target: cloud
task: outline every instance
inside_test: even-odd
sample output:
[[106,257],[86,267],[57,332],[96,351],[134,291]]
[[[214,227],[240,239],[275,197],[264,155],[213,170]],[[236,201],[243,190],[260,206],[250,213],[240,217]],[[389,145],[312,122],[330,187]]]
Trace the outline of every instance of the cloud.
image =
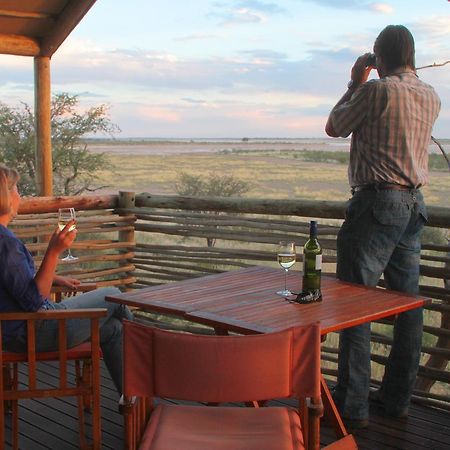
[[[268,136],[324,136],[323,127],[330,109],[343,93],[354,61],[364,50],[365,45],[374,38],[368,34],[347,33],[329,43],[319,43],[309,47],[307,58],[294,58],[286,53],[264,47],[241,50],[226,56],[180,57],[169,52],[148,50],[140,48],[105,50],[86,41],[78,48],[75,38],[52,58],[52,92],[80,93],[80,102],[92,104],[106,103],[111,105],[111,119],[121,127],[123,136],[210,136],[217,137]],[[20,60],[16,65],[7,59],[0,73],[0,98],[9,104],[13,95],[19,97],[27,88],[33,100],[33,69],[31,59],[25,68]],[[450,92],[448,72],[450,67],[419,71],[421,79],[437,87],[442,100],[443,110],[435,128],[437,137],[448,135]],[[436,18],[414,24],[413,33],[417,34],[418,48],[429,49],[430,38],[443,48],[449,44],[447,25]],[[436,58],[430,54],[426,60],[418,58],[418,62],[433,62]],[[346,42],[346,47],[339,46],[339,42]]]
[[246,8],[240,8],[229,12],[223,15],[222,25],[229,26],[229,25],[242,24],[257,23],[266,21],[264,15],[253,11]]
[[170,109],[166,107],[152,106],[145,105],[141,105],[136,107],[135,112],[142,119],[150,119],[154,121],[163,122],[167,122],[172,123],[180,121],[180,113],[175,109]]
[[[446,39],[450,38],[450,22],[448,17],[438,16],[429,16],[419,21],[411,22],[408,26],[414,29],[415,34],[421,38],[425,38],[430,40],[437,39]],[[445,43],[448,48],[450,39],[448,40]]]
[[221,37],[217,34],[211,34],[198,32],[192,34],[183,36],[175,37],[174,40],[183,42],[184,41],[191,41],[206,40],[215,39]]
[[282,14],[286,12],[286,10],[275,3],[271,3],[254,0],[244,0],[237,2],[237,6],[241,8],[247,8],[256,11],[263,12],[269,14]]
[[305,1],[319,5],[319,6],[328,7],[351,9],[359,9],[367,7],[372,2],[365,0],[342,0],[338,1],[334,0],[305,0]]
[[426,65],[435,62],[442,62],[449,59],[450,53],[450,22],[447,17],[441,16],[430,16],[419,20],[405,24],[410,29],[414,36],[416,52],[416,62],[418,66]]
[[388,15],[393,13],[394,12],[394,8],[390,5],[385,3],[374,3],[369,5],[370,9],[375,12]]
[[200,105],[204,105],[208,103],[204,100],[192,98],[184,97],[183,99],[182,97],[182,101],[192,104]]
[[135,95],[172,96],[177,95],[179,99],[191,99],[206,98],[210,101],[219,97],[242,95],[257,95],[261,92],[284,92],[295,95],[306,92],[312,95],[327,96],[334,92],[334,84],[345,85],[352,64],[360,52],[359,49],[333,49],[319,48],[311,49],[308,60],[292,60],[284,53],[264,48],[256,48],[235,53],[232,57],[181,58],[172,54],[138,49],[127,50],[93,51],[81,54],[62,51],[53,58],[52,81],[59,89],[65,85],[70,86],[70,90],[106,93],[112,97],[119,95],[121,91],[127,90],[139,93]]
[[13,85],[29,85],[33,83],[34,76],[33,69],[33,60],[30,58],[21,57],[9,55],[0,55],[0,63],[1,67],[0,76],[0,85],[8,84]]
[[284,53],[276,51],[269,49],[255,49],[251,50],[244,50],[239,52],[239,54],[244,56],[247,61],[249,60],[260,61],[264,61],[268,63],[272,63],[277,61],[281,61],[287,58],[287,55]]
[[210,17],[219,19],[221,25],[226,26],[245,24],[260,23],[265,22],[270,15],[283,14],[287,11],[275,3],[259,1],[257,0],[242,0],[233,3],[231,6],[224,3],[214,3],[215,10],[208,15]]
[[320,6],[326,7],[326,8],[330,7],[342,9],[361,10],[370,10],[377,13],[384,14],[389,14],[393,13],[394,9],[392,6],[386,3],[381,3],[375,2],[368,0],[342,0],[338,1],[334,0],[304,0],[313,3],[314,3]]

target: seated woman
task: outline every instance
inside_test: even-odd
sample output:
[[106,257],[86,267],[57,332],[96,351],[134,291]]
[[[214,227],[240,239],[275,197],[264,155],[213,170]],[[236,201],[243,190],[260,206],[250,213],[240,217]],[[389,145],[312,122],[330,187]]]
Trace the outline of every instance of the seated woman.
[[[76,236],[76,229],[69,231],[73,221],[69,222],[62,231],[57,228],[51,238],[39,269],[36,271],[31,255],[24,245],[7,227],[11,220],[17,215],[20,199],[17,187],[19,176],[16,170],[0,165],[0,312],[14,312],[21,311],[32,312],[40,310],[95,308],[107,308],[107,317],[100,319],[100,341],[105,363],[120,395],[122,390],[122,318],[133,320],[131,312],[124,306],[105,301],[105,296],[117,294],[118,288],[103,288],[67,299],[59,303],[54,303],[48,300],[53,283],[73,287],[79,284],[78,280],[57,276],[55,272],[59,255],[70,247]],[[2,327],[4,347],[8,350],[21,352],[26,351],[27,344],[25,321],[11,322],[7,321]],[[38,352],[57,350],[58,321],[45,320],[36,329],[36,348]],[[67,346],[73,347],[89,339],[90,335],[90,322],[86,319],[72,319],[67,322]]]

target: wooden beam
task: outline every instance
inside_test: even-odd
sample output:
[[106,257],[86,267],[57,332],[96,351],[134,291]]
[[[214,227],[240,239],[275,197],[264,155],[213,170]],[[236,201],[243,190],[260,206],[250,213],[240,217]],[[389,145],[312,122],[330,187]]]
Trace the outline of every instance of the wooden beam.
[[118,195],[109,195],[93,196],[78,196],[56,197],[26,197],[22,198],[19,207],[19,214],[32,214],[57,212],[59,208],[66,207],[72,207],[78,210],[95,210],[116,208],[118,205]]
[[23,56],[38,56],[40,53],[40,47],[39,42],[35,39],[17,35],[12,35],[4,34],[0,33],[0,54],[7,54]]
[[[148,193],[136,194],[136,208],[156,208],[198,211],[215,211],[237,213],[270,214],[278,215],[343,219],[345,215],[345,203],[336,201],[323,201],[307,200],[299,198],[295,199],[268,199],[221,197],[198,197],[158,195]],[[427,206],[428,218],[427,226],[432,227],[447,228],[450,221],[450,208],[437,206]]]
[[0,17],[4,17],[32,19],[50,19],[54,18],[54,16],[50,14],[43,13],[29,12],[20,11],[6,10],[0,9]]
[[51,57],[67,37],[77,25],[92,6],[96,0],[71,0],[57,18],[54,28],[49,36],[43,38],[41,44],[41,55]]
[[39,190],[39,195],[44,196],[51,196],[53,193],[52,148],[51,143],[51,93],[50,70],[50,57],[37,56],[34,60],[35,84],[35,116],[36,144],[35,148],[36,156],[36,169],[37,183]]
[[215,211],[239,213],[269,214],[280,215],[292,215],[308,217],[335,218],[344,218],[345,206],[344,202],[307,200],[303,199],[283,200],[260,199],[239,197],[240,198],[226,197],[199,197],[154,195],[152,194],[144,193],[136,195],[136,207],[163,208],[181,210],[204,211]]

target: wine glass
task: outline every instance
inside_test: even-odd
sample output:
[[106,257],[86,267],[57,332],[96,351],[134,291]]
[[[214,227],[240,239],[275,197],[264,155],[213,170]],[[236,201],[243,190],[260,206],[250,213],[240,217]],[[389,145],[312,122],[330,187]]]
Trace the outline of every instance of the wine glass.
[[296,253],[295,242],[287,241],[280,242],[278,247],[277,258],[278,262],[285,272],[285,277],[284,290],[277,291],[276,294],[283,296],[288,296],[292,294],[290,290],[287,289],[287,273],[289,269],[293,266],[296,261]]
[[[60,230],[63,230],[67,223],[72,220],[76,220],[76,214],[74,208],[60,208],[58,212],[58,226]],[[61,261],[71,261],[79,259],[71,254],[70,248],[68,248],[68,254]],[[70,232],[76,228],[75,222],[69,229]]]

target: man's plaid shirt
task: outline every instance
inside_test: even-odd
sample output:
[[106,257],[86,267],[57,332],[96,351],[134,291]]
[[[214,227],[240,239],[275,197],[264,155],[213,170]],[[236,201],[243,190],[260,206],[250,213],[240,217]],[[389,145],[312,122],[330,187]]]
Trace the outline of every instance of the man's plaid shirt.
[[428,150],[432,128],[440,109],[440,100],[433,88],[420,80],[411,69],[403,68],[379,80],[371,80],[363,84],[355,91],[350,100],[334,108],[331,113],[331,122],[334,130],[340,137],[346,137],[352,132],[349,171],[349,180],[351,187],[374,183],[395,183],[418,188],[428,182]]

